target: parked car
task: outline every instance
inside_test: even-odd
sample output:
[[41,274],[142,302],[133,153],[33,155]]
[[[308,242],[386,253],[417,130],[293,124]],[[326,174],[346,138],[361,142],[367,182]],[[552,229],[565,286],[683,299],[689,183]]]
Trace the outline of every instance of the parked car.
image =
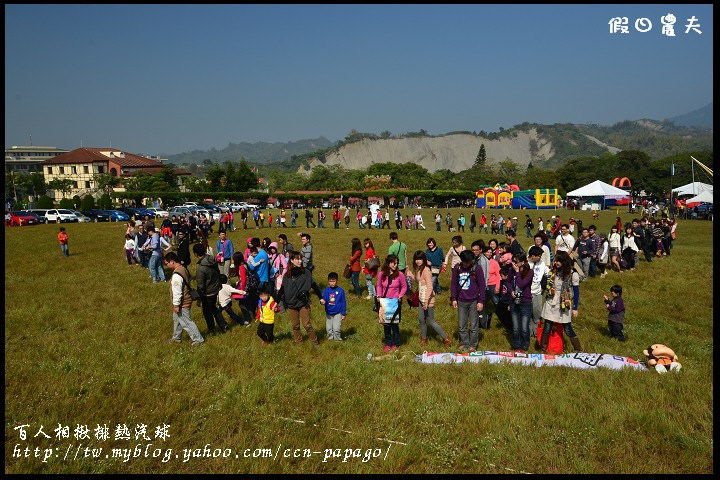
[[112,209],[110,210],[106,210],[107,214],[109,215],[110,221],[116,222],[121,221],[126,221],[130,219],[129,215],[121,211]]
[[110,215],[107,211],[99,209],[93,209],[91,210],[87,210],[80,212],[84,215],[90,218],[92,222],[97,222],[110,221]]
[[186,216],[190,214],[190,210],[186,207],[180,206],[175,206],[177,207],[172,207],[168,212],[169,216],[171,217],[174,215],[179,218],[182,215],[186,215]]
[[74,215],[78,217],[78,221],[81,223],[88,223],[92,221],[92,219],[78,211],[74,210],[70,210]]
[[24,211],[11,211],[10,226],[35,225],[39,224],[40,222],[36,215],[30,212]]
[[151,218],[155,218],[154,212],[150,212],[150,211],[143,208],[129,207],[123,207],[118,210],[128,215],[131,218],[139,219],[143,219],[145,215],[149,215]]
[[199,205],[195,202],[184,202],[181,206],[187,207],[191,206],[195,206]]
[[38,218],[40,222],[40,223],[44,223],[48,222],[45,216],[47,209],[32,209],[27,211],[35,214]]
[[79,218],[70,210],[64,209],[49,209],[45,215],[48,222],[67,223],[65,222],[79,222]]
[[147,207],[146,210],[153,212],[155,218],[168,218],[168,211],[166,211],[156,207]]

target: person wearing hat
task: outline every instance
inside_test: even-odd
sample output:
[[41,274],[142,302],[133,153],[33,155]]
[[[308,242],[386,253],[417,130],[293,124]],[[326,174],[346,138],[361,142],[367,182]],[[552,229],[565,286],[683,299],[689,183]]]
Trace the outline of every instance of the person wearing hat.
[[518,218],[516,217],[512,217],[511,225],[511,229],[517,232],[518,222]]

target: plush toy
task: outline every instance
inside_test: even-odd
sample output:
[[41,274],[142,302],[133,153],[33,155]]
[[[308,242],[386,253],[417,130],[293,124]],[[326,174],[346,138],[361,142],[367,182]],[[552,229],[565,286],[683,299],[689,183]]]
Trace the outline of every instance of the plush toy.
[[679,371],[682,367],[674,351],[665,345],[659,344],[653,344],[648,349],[643,351],[643,353],[646,357],[648,367],[653,367],[659,373],[663,374],[670,370],[673,371]]

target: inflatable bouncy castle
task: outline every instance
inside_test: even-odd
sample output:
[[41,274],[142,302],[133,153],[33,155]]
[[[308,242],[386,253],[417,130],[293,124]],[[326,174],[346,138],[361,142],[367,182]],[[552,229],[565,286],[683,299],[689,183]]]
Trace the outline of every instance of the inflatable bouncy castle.
[[494,187],[482,188],[476,192],[476,208],[504,208],[527,209],[545,209],[556,208],[559,200],[557,193],[557,189],[546,189],[520,190],[518,186],[513,184],[496,184]]
[[630,201],[632,197],[632,188],[630,180],[626,177],[621,177],[623,178],[615,177],[612,182],[611,185],[626,191],[630,194],[629,196],[624,198],[615,200],[609,199],[606,202],[606,206],[621,205],[627,205]]

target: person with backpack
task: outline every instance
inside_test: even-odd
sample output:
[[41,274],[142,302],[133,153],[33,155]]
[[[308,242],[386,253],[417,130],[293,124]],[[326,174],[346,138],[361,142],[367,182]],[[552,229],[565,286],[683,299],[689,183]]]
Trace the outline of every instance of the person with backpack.
[[404,274],[405,274],[407,263],[407,248],[406,244],[400,241],[397,232],[390,232],[389,237],[392,243],[388,250],[388,255],[393,255],[397,256],[398,260],[398,270]]
[[458,311],[458,317],[460,344],[459,351],[476,351],[479,332],[478,328],[479,314],[483,311],[486,291],[484,277],[484,273],[481,268],[474,267],[474,257],[472,251],[464,250],[460,253],[458,264],[452,268],[451,289],[452,307]]
[[534,229],[534,225],[531,218],[529,214],[526,214],[526,220],[525,224],[526,230],[526,238],[533,238],[532,231]]
[[205,342],[197,326],[191,318],[191,309],[193,301],[190,291],[189,280],[189,272],[179,261],[177,256],[173,251],[165,255],[164,262],[173,272],[171,279],[171,287],[173,311],[173,336],[165,342],[170,343],[182,343],[182,331],[185,330],[191,338],[193,347],[201,344]]
[[211,334],[215,334],[215,320],[219,326],[222,334],[229,330],[229,326],[216,308],[218,298],[218,294],[221,288],[220,279],[220,270],[212,255],[207,255],[205,250],[202,244],[197,243],[193,245],[193,252],[198,260],[197,264],[196,277],[197,291],[200,296],[200,300],[203,311],[203,315],[208,326],[208,330]]
[[457,235],[452,237],[452,245],[445,257],[444,261],[442,265],[442,272],[444,272],[448,269],[448,265],[451,270],[460,262],[460,253],[466,250],[463,244],[462,236]]
[[306,228],[310,228],[311,223],[313,228],[317,228],[317,227],[313,220],[313,215],[309,208],[306,208],[305,210]]

